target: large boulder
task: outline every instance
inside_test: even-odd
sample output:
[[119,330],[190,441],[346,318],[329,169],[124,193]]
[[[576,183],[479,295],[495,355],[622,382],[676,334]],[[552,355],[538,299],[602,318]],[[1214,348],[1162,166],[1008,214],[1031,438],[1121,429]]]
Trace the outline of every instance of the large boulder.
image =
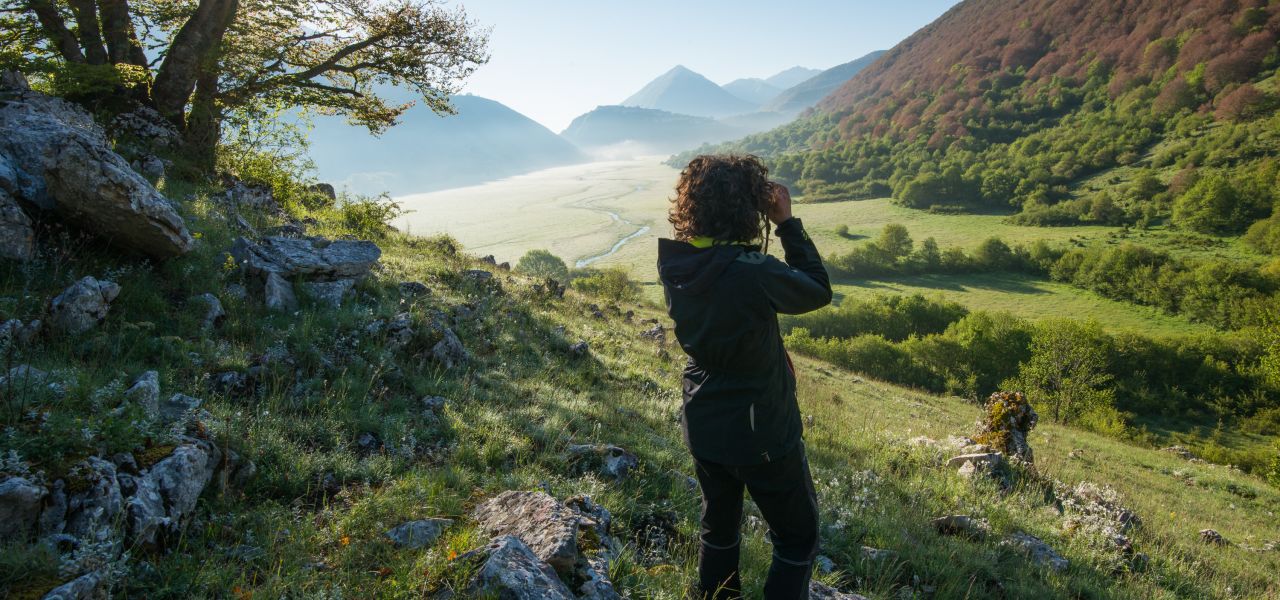
[[239,237],[232,246],[231,254],[249,273],[264,276],[273,273],[285,278],[304,277],[311,280],[330,281],[345,279],[358,279],[366,276],[380,258],[381,250],[374,242],[359,240],[340,240],[332,241],[319,237],[293,238],[274,236],[264,238],[257,242]]
[[44,596],[42,600],[90,600],[109,597],[102,585],[107,581],[104,571],[92,571],[76,578],[50,591]]
[[68,476],[67,494],[68,498],[67,515],[64,532],[77,538],[99,542],[113,539],[112,529],[123,508],[123,499],[115,465],[98,457],[91,457],[73,469],[73,473]]
[[1026,555],[1032,562],[1038,565],[1047,567],[1054,571],[1064,571],[1069,565],[1069,561],[1041,539],[1029,534],[1019,532],[1011,535],[1000,544]]
[[61,294],[53,299],[50,306],[50,322],[57,329],[64,333],[74,335],[83,333],[92,329],[105,318],[110,306],[120,292],[120,286],[110,281],[100,281],[91,276],[87,276],[68,288]]
[[578,520],[574,512],[543,492],[506,491],[480,505],[473,511],[473,517],[490,536],[514,535],[520,538],[538,558],[548,563],[559,572],[569,573],[577,559]]
[[985,406],[985,412],[978,422],[977,431],[973,438],[978,442],[992,447],[1011,459],[1030,464],[1034,459],[1033,452],[1027,440],[1028,435],[1038,424],[1038,416],[1028,400],[1021,392],[996,392],[991,395]]
[[30,259],[34,253],[34,233],[31,220],[9,193],[0,187],[0,258],[24,261]]
[[416,549],[425,547],[434,543],[453,521],[448,519],[433,518],[429,519],[416,520],[403,523],[387,531],[384,535],[398,547]]
[[[194,241],[183,220],[171,203],[114,151],[102,130],[85,110],[71,103],[32,92],[24,92],[16,99],[0,105],[0,157],[11,166],[12,180],[0,187],[20,187],[20,193],[8,192],[16,199],[29,207],[56,215],[63,220],[114,245],[160,259],[184,254],[193,247]],[[9,179],[3,174],[0,168],[0,179]]]
[[42,502],[48,490],[22,477],[11,477],[0,482],[0,539],[7,540],[24,539],[36,530]]
[[175,529],[195,507],[199,497],[210,482],[221,459],[221,454],[217,448],[203,440],[187,439],[169,455],[126,482],[132,491],[127,503],[129,529],[135,541],[142,544],[154,544],[159,533]]

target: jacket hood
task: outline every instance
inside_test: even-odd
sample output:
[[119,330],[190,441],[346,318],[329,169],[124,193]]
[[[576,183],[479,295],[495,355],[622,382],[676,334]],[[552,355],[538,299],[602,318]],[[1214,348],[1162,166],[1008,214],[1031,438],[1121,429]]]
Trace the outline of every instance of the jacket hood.
[[664,238],[659,240],[658,257],[658,270],[659,278],[670,293],[699,294],[708,290],[715,282],[724,270],[749,248],[741,245],[719,245],[703,249],[698,248],[688,243]]

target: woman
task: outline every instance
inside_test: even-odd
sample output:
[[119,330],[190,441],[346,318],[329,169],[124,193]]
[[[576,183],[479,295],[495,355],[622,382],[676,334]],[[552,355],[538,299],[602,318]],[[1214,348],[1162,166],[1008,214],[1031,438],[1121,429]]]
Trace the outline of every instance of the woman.
[[[766,599],[807,599],[811,566],[818,549],[818,508],[802,440],[794,371],[778,330],[777,314],[800,314],[829,305],[833,293],[817,250],[798,219],[792,216],[788,188],[767,179],[767,170],[755,156],[698,156],[682,171],[669,217],[676,238],[659,240],[658,269],[676,336],[689,359],[683,375],[683,433],[693,458],[703,497],[699,565],[699,598],[739,598],[741,587],[738,566],[744,487],[768,522],[774,553],[764,590]],[[770,223],[774,224],[785,254],[785,263],[761,251],[760,243],[768,244]]]

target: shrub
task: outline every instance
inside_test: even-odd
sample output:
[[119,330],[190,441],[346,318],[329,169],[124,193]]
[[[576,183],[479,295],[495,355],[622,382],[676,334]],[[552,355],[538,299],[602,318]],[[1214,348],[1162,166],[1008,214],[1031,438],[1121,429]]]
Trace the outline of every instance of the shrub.
[[561,282],[567,281],[569,274],[568,268],[564,261],[546,249],[534,249],[525,253],[518,261],[514,270],[519,273],[539,278],[550,278]]
[[404,213],[402,206],[385,194],[378,197],[344,196],[339,208],[342,224],[352,235],[364,238],[375,239],[382,238],[395,229],[390,224]]
[[1066,424],[1078,421],[1085,414],[1111,407],[1114,400],[1114,390],[1110,385],[1113,378],[1107,370],[1107,357],[1110,340],[1096,322],[1083,323],[1069,320],[1048,320],[1037,325],[1031,343],[1031,358],[1020,367],[1018,376],[1001,387],[1020,389],[1031,396],[1055,422]]
[[640,296],[640,289],[638,284],[631,280],[626,270],[617,267],[590,271],[573,279],[570,285],[576,290],[582,293],[597,296],[618,302],[634,301]]

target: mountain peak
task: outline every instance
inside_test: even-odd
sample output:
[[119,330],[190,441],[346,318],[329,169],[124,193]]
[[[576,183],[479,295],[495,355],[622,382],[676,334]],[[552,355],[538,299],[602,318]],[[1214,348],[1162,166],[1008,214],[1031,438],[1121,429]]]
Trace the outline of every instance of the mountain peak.
[[622,102],[621,105],[662,110],[680,114],[709,117],[718,117],[745,113],[754,109],[756,105],[735,96],[708,79],[682,65],[677,65],[646,85],[640,90]]

